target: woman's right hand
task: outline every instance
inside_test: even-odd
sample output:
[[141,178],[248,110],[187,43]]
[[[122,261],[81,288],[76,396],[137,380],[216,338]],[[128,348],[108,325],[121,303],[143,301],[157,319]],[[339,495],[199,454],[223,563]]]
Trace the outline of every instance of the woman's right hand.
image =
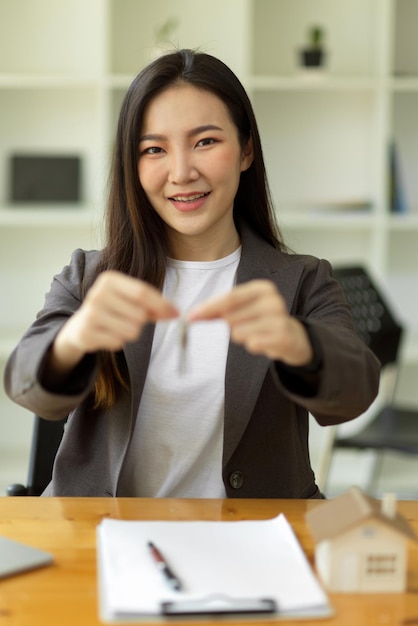
[[100,274],[88,292],[81,306],[67,321],[58,334],[52,347],[48,369],[53,367],[56,373],[70,371],[86,354],[101,350],[118,351],[128,342],[135,341],[140,335],[144,326],[149,322],[178,317],[179,313],[175,306],[164,297],[159,290],[145,282],[116,271],[108,271]]

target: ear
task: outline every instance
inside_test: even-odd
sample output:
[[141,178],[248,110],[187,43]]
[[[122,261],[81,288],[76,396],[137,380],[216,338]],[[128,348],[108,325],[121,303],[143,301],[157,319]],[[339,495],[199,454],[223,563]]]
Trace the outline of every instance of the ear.
[[252,137],[250,137],[247,142],[244,146],[242,150],[241,161],[241,172],[246,171],[250,167],[252,163],[254,158],[254,154]]

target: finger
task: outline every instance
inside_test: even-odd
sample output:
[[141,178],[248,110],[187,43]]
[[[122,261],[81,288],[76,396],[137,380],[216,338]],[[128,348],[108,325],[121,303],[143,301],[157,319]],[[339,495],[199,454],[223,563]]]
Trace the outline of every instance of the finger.
[[122,344],[126,342],[128,338],[134,337],[134,333],[138,333],[138,326],[134,327],[128,326],[122,321],[111,315],[105,314],[103,312],[99,315],[89,314],[91,312],[80,309],[69,320],[63,330],[62,336],[66,338],[67,342],[84,352],[90,352],[102,349],[113,349],[120,348]]
[[267,295],[275,294],[276,297],[280,298],[277,289],[271,281],[265,280],[256,280],[240,285],[227,294],[221,295],[193,308],[188,315],[189,321],[195,321],[208,320],[222,317],[225,319],[230,318],[245,307]]
[[241,344],[250,352],[264,355],[274,360],[282,360],[290,365],[301,366],[308,364],[313,359],[313,350],[305,328],[299,321],[291,317],[283,317],[279,319],[275,318],[268,320],[250,322],[246,324],[238,325],[231,329],[231,340]]
[[139,336],[146,322],[145,315],[143,322],[138,318],[134,319],[126,318],[119,318],[112,316],[106,316],[97,320],[91,332],[94,337],[107,336],[110,341],[115,341],[121,344],[136,340]]
[[147,320],[167,319],[179,316],[177,308],[168,300],[153,286],[142,281],[125,275],[119,272],[110,271],[101,274],[91,289],[91,299],[98,307],[106,307],[110,310],[114,311],[116,315],[125,315],[135,320],[137,316],[137,312],[145,312]]
[[237,324],[231,326],[231,339],[237,343],[241,343],[254,350],[260,345],[264,347],[268,344],[278,342],[282,333],[280,321],[275,318],[268,318],[262,320],[258,319],[248,320],[244,322]]
[[266,320],[279,321],[281,317],[288,317],[287,309],[283,301],[276,292],[267,297],[263,297],[253,300],[242,306],[232,310],[225,315],[224,319],[228,322],[231,327],[253,321],[265,324]]
[[70,324],[70,334],[66,333],[69,341],[79,349],[91,352],[98,349],[107,349],[112,350],[121,348],[126,342],[133,341],[139,337],[143,327],[153,316],[157,318],[171,317],[178,314],[175,307],[169,302],[153,287],[117,272],[107,272],[99,277],[88,293],[85,300],[80,308],[73,317]]

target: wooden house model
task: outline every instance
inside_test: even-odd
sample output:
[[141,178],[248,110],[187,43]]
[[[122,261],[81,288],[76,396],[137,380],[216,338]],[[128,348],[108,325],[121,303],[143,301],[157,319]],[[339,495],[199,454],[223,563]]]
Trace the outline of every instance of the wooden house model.
[[334,592],[362,592],[375,593],[401,592],[406,591],[408,546],[410,540],[416,541],[417,537],[405,518],[396,512],[396,499],[390,494],[379,501],[364,494],[358,488],[354,487],[342,495],[306,513],[306,519],[315,541],[315,562],[318,573],[328,590]]

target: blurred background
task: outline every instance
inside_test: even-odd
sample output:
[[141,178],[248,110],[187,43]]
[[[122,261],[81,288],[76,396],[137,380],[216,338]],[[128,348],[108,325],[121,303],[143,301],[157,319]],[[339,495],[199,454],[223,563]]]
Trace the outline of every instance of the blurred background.
[[[405,330],[396,395],[398,403],[418,409],[418,39],[416,35],[418,4],[417,0],[157,0],[0,0],[0,369],[2,376],[7,357],[42,305],[53,275],[61,270],[76,247],[91,249],[101,245],[101,231],[109,158],[120,103],[133,77],[152,57],[173,46],[198,48],[221,58],[236,72],[250,94],[259,124],[278,219],[288,245],[296,251],[329,259],[335,265],[362,264],[383,287]],[[9,401],[0,389],[0,495],[10,482],[25,482],[32,431],[32,415]],[[386,458],[378,489],[396,491],[399,497],[416,497],[418,492],[416,459],[395,454]],[[363,485],[371,462],[368,453],[341,453],[331,463],[327,494],[336,494],[352,484]],[[312,422],[310,445],[314,469],[320,465],[328,433]]]

